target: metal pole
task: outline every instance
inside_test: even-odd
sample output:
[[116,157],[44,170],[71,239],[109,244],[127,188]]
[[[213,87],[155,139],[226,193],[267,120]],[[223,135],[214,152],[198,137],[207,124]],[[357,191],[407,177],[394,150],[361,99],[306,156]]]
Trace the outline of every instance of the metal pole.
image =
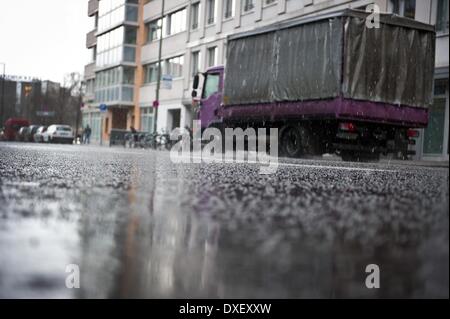
[[3,70],[2,83],[1,96],[1,100],[0,117],[0,126],[3,126],[4,106],[5,85],[6,77],[6,64],[4,63],[0,63],[1,64],[3,65]]
[[160,35],[159,43],[158,64],[157,81],[156,92],[156,96],[155,100],[157,104],[154,108],[154,131],[156,134],[157,130],[157,123],[159,104],[160,93],[162,70],[162,60],[161,62],[162,54],[163,34],[164,20],[165,0],[162,0],[161,22]]
[[80,87],[79,99],[78,104],[76,110],[77,111],[76,116],[76,121],[75,138],[75,145],[78,137],[80,116],[81,110],[81,106],[83,102],[82,99],[82,92]]

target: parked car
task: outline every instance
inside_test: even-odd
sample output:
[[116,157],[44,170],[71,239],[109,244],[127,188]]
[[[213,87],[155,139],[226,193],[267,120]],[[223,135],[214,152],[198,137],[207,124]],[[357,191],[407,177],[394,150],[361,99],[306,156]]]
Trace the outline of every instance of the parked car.
[[24,141],[27,142],[34,142],[34,136],[37,131],[41,126],[42,125],[30,125],[24,137]]
[[21,127],[28,127],[30,124],[28,120],[19,118],[9,118],[5,123],[5,125],[1,135],[2,139],[2,140],[11,141],[15,141],[17,137],[17,135]]
[[33,137],[34,142],[38,143],[42,143],[44,142],[43,137],[43,133],[44,135],[47,130],[47,126],[40,126],[37,130]]
[[27,126],[25,126],[20,128],[16,135],[16,140],[20,142],[25,142],[26,140],[27,135],[29,132],[29,127]]
[[46,132],[42,135],[43,139],[44,142],[49,143],[62,143],[73,144],[74,139],[74,135],[73,131],[71,127],[67,125],[53,125],[49,126]]

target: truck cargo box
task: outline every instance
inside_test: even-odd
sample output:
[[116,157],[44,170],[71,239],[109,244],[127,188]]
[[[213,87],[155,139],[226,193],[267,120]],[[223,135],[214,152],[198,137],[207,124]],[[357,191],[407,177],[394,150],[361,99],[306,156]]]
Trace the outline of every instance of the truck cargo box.
[[263,103],[309,101],[340,98],[354,101],[358,100],[418,108],[428,108],[432,102],[432,92],[434,72],[435,44],[435,36],[434,27],[417,21],[389,14],[380,14],[380,28],[367,28],[366,21],[369,13],[353,10],[346,10],[336,13],[309,18],[294,19],[245,33],[229,36],[228,40],[227,63],[225,74],[224,103],[225,107],[238,105],[243,106]]

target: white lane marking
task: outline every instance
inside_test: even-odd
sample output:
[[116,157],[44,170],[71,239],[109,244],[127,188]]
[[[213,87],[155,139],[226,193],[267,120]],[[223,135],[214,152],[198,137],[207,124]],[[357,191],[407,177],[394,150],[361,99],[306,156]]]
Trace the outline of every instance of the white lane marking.
[[[389,169],[364,168],[360,167],[331,166],[327,165],[317,165],[307,164],[289,163],[277,162],[277,160],[273,158],[270,158],[270,163],[276,164],[279,166],[291,167],[302,168],[329,169],[340,170],[354,171],[377,172],[397,172],[397,170]],[[240,161],[226,158],[219,161],[216,163],[237,164],[258,164],[262,166],[268,166],[267,163],[255,161],[247,160]],[[214,157],[200,156],[184,157],[180,156],[181,159],[190,159],[190,158],[198,160],[211,160],[212,163],[215,158]]]
[[398,170],[388,169],[380,169],[370,168],[350,167],[337,166],[319,165],[301,164],[285,163],[279,163],[280,165],[285,166],[299,167],[318,168],[335,169],[342,170],[357,171],[378,172],[395,172]]

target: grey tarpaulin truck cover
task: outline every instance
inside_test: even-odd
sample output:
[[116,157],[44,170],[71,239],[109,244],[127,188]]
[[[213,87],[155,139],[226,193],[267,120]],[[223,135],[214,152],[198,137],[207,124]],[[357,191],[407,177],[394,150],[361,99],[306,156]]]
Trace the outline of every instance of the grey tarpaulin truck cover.
[[290,20],[252,31],[229,36],[225,79],[224,106],[327,99],[338,97],[422,108],[428,108],[432,102],[432,92],[434,72],[435,42],[434,27],[417,21],[389,14],[380,14],[380,28],[366,28],[367,12],[352,10],[345,10],[340,12],[309,18],[302,18]]

